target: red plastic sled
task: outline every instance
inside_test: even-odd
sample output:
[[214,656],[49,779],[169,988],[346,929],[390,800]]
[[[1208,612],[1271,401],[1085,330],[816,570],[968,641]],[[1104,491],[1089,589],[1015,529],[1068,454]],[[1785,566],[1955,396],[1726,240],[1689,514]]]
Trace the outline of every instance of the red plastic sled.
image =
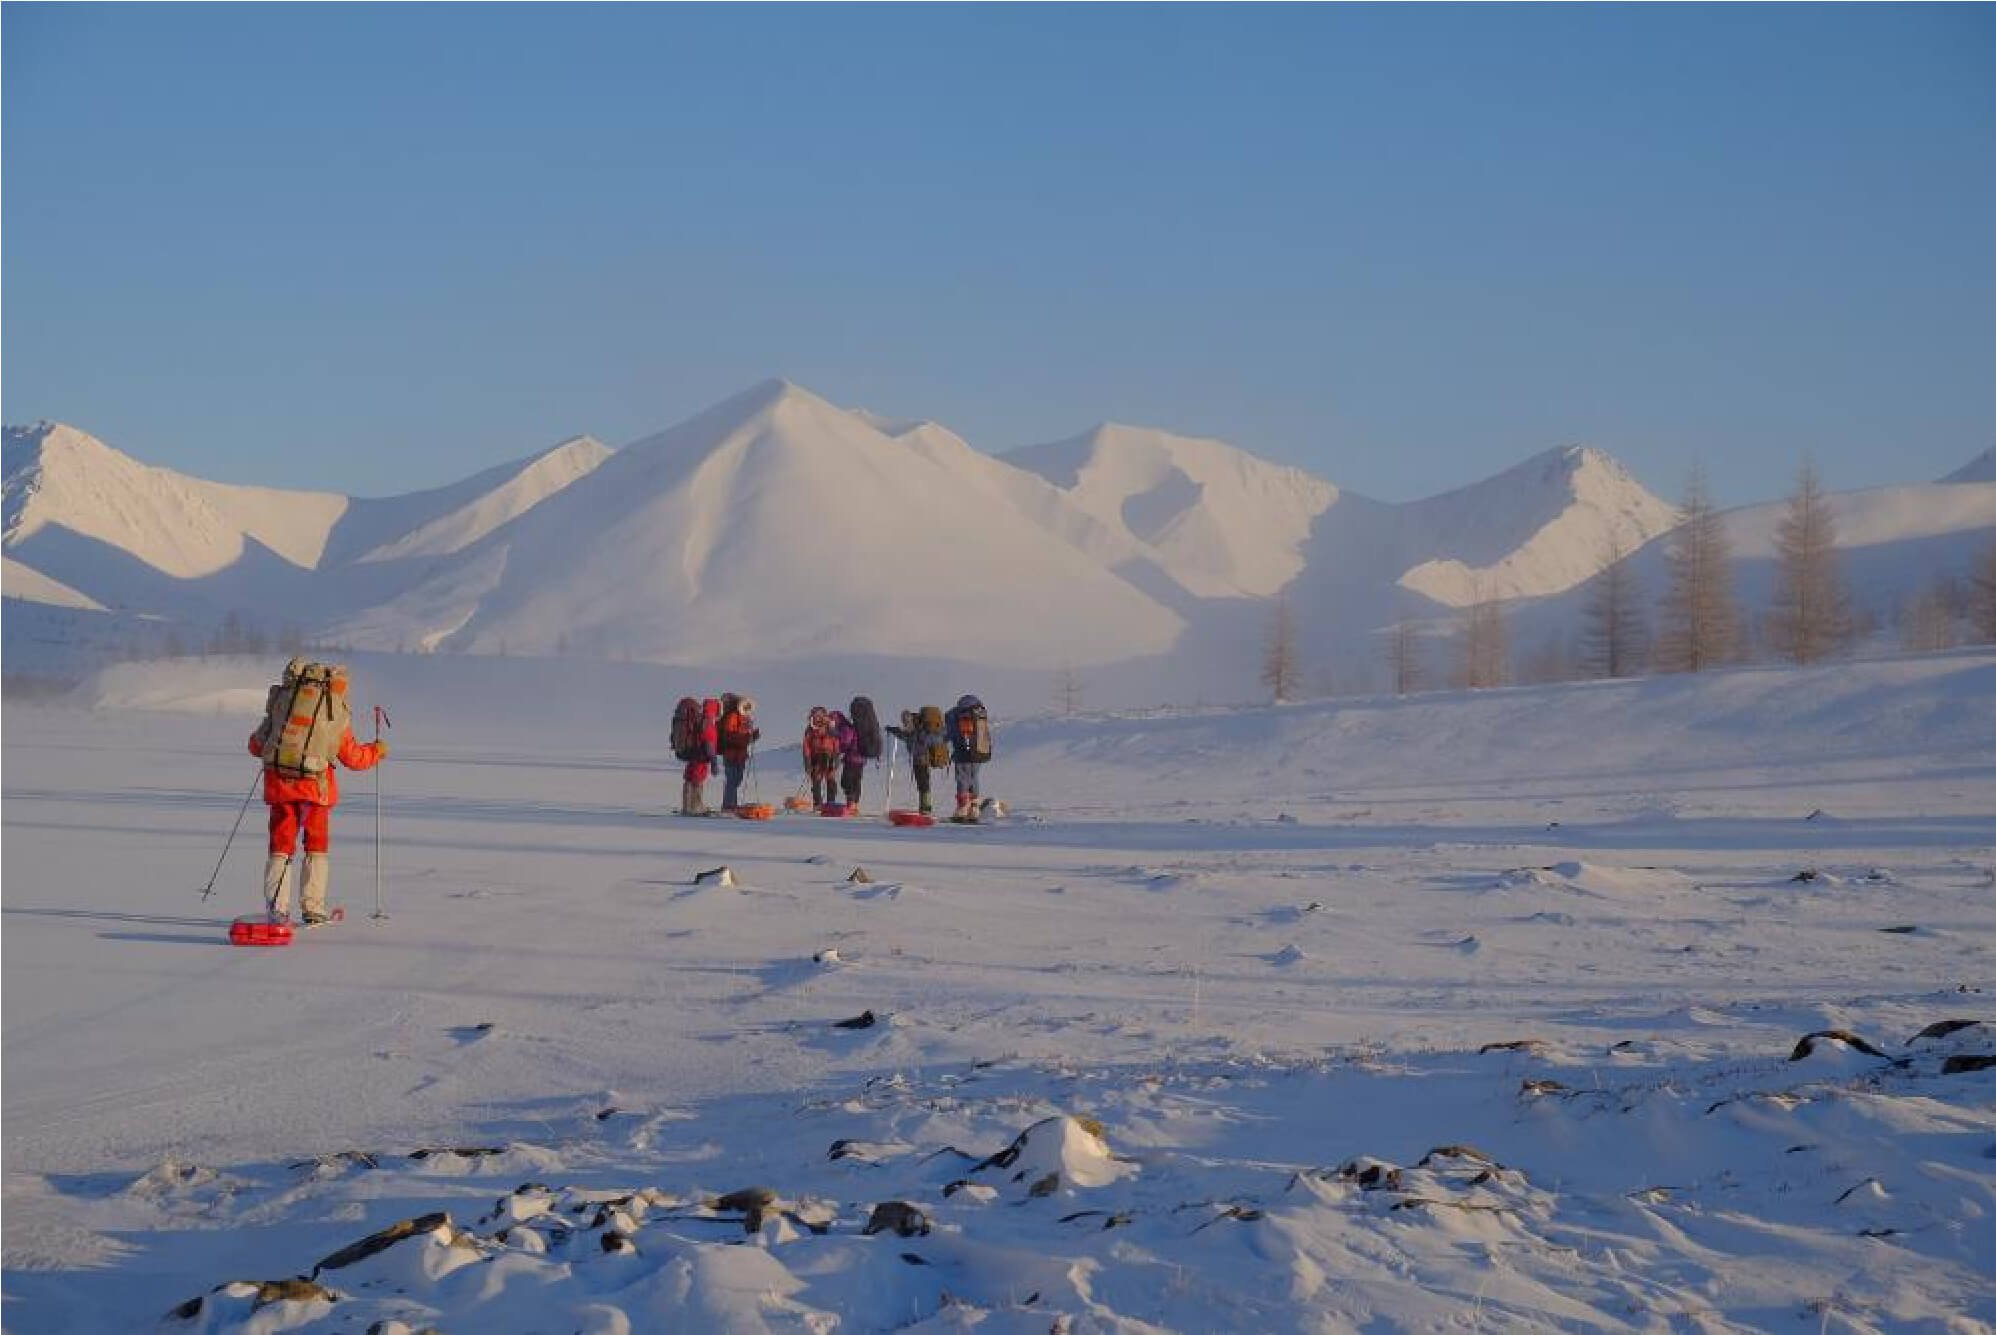
[[842,803],[823,803],[818,808],[818,814],[827,817],[845,817],[848,813],[847,805]]
[[[293,943],[295,928],[290,922],[273,923],[262,917],[252,916],[235,919],[230,926],[229,938],[231,945],[246,946],[287,946]],[[330,913],[327,921],[339,921],[344,919],[344,907],[334,907]]]
[[290,923],[272,923],[260,917],[245,917],[233,920],[229,933],[230,944],[241,946],[284,946],[292,943],[294,930]]
[[890,809],[887,814],[891,823],[898,826],[924,827],[931,826],[935,823],[935,816],[908,809]]

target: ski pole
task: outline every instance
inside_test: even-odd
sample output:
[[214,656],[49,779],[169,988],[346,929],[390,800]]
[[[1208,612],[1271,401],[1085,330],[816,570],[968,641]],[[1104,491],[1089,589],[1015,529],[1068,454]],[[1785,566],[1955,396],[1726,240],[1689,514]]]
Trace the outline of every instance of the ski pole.
[[899,738],[893,738],[890,743],[885,791],[885,802],[883,814],[892,809],[892,791],[894,779],[896,759],[900,743]]
[[213,874],[200,895],[204,901],[211,897],[227,854],[240,828],[248,807],[256,792],[258,783],[262,776],[262,768],[259,766],[225,843]]
[[[382,781],[380,760],[378,756],[375,768],[376,806],[375,854],[375,908],[371,917],[376,920],[386,919],[387,915],[383,906],[382,847]],[[392,721],[384,708],[378,704],[374,706],[375,742],[378,748],[382,740],[383,725],[392,728]]]

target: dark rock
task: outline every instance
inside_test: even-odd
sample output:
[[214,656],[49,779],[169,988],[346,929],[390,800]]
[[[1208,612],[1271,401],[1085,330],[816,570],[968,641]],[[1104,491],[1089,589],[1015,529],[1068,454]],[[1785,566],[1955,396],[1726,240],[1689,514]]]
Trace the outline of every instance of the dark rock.
[[305,1301],[322,1300],[328,1302],[338,1302],[339,1298],[334,1292],[306,1278],[297,1277],[286,1279],[258,1282],[255,1303],[257,1307],[284,1301]]
[[1940,1073],[1947,1075],[1969,1073],[1996,1068],[1996,1055],[1958,1054],[1948,1057],[1943,1063]]
[[855,1030],[871,1028],[877,1023],[877,1018],[874,1012],[869,1009],[857,1016],[835,1022],[834,1027],[850,1030]]
[[775,1193],[767,1187],[753,1186],[728,1193],[709,1202],[709,1208],[718,1211],[740,1211],[743,1215],[744,1233],[751,1234],[759,1232],[766,1212],[774,1206],[777,1198]]
[[425,1160],[429,1158],[448,1154],[471,1158],[494,1156],[505,1152],[503,1147],[467,1146],[469,1147],[427,1147],[411,1152],[407,1157],[413,1160]]
[[1889,1055],[1850,1031],[1839,1029],[1812,1032],[1800,1039],[1790,1054],[1789,1061],[1799,1061],[1810,1055],[1817,1040],[1837,1040],[1864,1054],[1889,1060]]
[[1050,1172],[1040,1179],[1032,1183],[1028,1190],[1029,1198],[1042,1198],[1054,1194],[1060,1188],[1060,1175],[1056,1172]]
[[1984,1022],[1974,1019],[1949,1019],[1931,1023],[1914,1036],[1912,1041],[1941,1038]]
[[1542,1040],[1527,1038],[1521,1039],[1483,1044],[1478,1050],[1478,1056],[1499,1051],[1536,1052],[1545,1046]]
[[410,1237],[429,1234],[440,1229],[456,1230],[448,1212],[434,1212],[399,1221],[335,1252],[319,1262],[312,1272],[314,1276],[323,1271],[340,1269],[377,1254]]
[[906,1202],[897,1200],[878,1203],[874,1207],[867,1223],[862,1230],[863,1235],[870,1236],[890,1230],[902,1238],[926,1235],[930,1232],[930,1223],[920,1209]]

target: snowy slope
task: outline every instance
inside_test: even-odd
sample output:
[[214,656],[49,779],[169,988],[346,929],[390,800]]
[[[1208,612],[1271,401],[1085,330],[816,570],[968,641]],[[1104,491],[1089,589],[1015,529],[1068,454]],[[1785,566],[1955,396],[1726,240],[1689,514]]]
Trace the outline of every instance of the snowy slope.
[[0,572],[4,572],[4,597],[84,611],[104,611],[102,605],[83,594],[11,558],[0,558]]
[[1400,508],[1401,540],[1407,557],[1432,553],[1401,573],[1397,583],[1444,606],[1462,607],[1476,601],[1478,593],[1505,600],[1557,594],[1595,575],[1610,540],[1618,539],[1631,551],[1676,525],[1676,509],[1649,492],[1612,457],[1596,449],[1576,446],[1548,451],[1490,479]]
[[1298,574],[1303,564],[1302,549],[1314,521],[1338,500],[1337,488],[1298,469],[1271,464],[1220,441],[1186,437],[1155,429],[1105,423],[1077,437],[1007,453],[1004,460],[1046,479],[1104,525],[1157,552],[1164,567],[1189,591],[1204,596],[1273,595]]
[[[577,436],[539,454],[485,472],[441,492],[428,492],[378,501],[355,502],[356,529],[390,534],[355,559],[363,563],[448,555],[461,550],[486,537],[598,467],[611,453],[607,446],[589,436]],[[394,507],[393,519],[376,514]],[[347,538],[344,524],[337,538]]]
[[[4,966],[7,1328],[25,1331],[652,1331],[1985,1330],[1996,1318],[1995,1070],[1996,658],[1988,651],[1849,665],[1280,708],[1002,723],[987,784],[1016,814],[978,830],[785,816],[763,824],[659,818],[677,779],[629,712],[660,699],[659,668],[630,665],[629,699],[591,675],[550,703],[600,705],[598,723],[524,748],[505,726],[431,728],[425,708],[401,709],[386,789],[386,919],[370,919],[371,776],[357,776],[335,821],[334,890],[355,916],[284,951],[232,951],[219,935],[255,898],[256,858],[229,862],[213,902],[198,897],[249,773],[241,748],[257,703],[220,719],[8,709]],[[464,662],[457,687],[472,715],[510,720],[511,700],[477,698],[492,663]],[[175,757],[172,783],[128,762],[135,751]],[[695,872],[726,864],[737,885],[695,885]]]
[[296,492],[216,483],[145,465],[70,426],[44,421],[28,428],[8,428],[5,441],[5,545],[32,556],[45,529],[62,529],[89,538],[174,578],[193,579],[219,572],[242,558],[251,540],[298,567],[316,566],[332,530],[349,505],[348,498],[330,493]]
[[968,503],[990,489],[975,458],[892,436],[788,382],[770,381],[657,436],[633,444],[486,543],[469,547],[445,579],[504,544],[504,567],[466,620],[439,642],[451,650],[579,653],[684,662],[772,660],[802,653],[945,657],[1004,666],[1102,662],[1164,650],[1183,624],[1176,615],[1011,505]]
[[458,551],[508,523],[600,464],[609,451],[590,437],[577,437],[536,455],[487,470],[452,486],[380,499],[224,485],[145,465],[72,427],[44,423],[7,433],[5,507],[7,552],[94,603],[205,622],[233,609],[259,623],[330,624],[343,611],[392,601],[431,569],[432,559]]

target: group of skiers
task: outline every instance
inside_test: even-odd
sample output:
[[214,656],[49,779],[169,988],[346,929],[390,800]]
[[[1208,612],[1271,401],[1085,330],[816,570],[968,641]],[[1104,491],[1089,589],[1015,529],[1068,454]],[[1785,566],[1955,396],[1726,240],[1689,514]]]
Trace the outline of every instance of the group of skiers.
[[[267,914],[272,922],[289,922],[292,871],[298,844],[303,840],[302,920],[308,927],[328,920],[327,894],[330,880],[330,814],[340,799],[336,768],[370,770],[389,755],[387,741],[359,742],[354,735],[346,669],[296,656],[267,693],[264,718],[248,741],[249,752],[262,761],[262,796],[268,807],[269,845],[262,883]],[[857,812],[867,765],[882,758],[885,737],[908,749],[922,816],[932,813],[931,781],[934,771],[954,767],[956,805],[952,820],[974,823],[979,817],[981,767],[991,756],[991,732],[986,708],[974,695],[964,695],[947,713],[934,705],[901,712],[899,725],[882,728],[870,698],[854,697],[847,713],[814,706],[809,712],[800,749],[813,804]],[[709,815],[704,788],[717,761],[724,779],[721,812],[738,812],[754,746],[761,737],[753,698],[730,693],[704,700],[682,699],[675,711],[671,741],[675,756],[684,763],[680,814]]]
[[[888,737],[907,747],[923,816],[933,812],[932,772],[954,767],[957,802],[952,820],[975,822],[981,800],[980,773],[992,750],[988,712],[976,696],[965,695],[947,712],[933,706],[901,712],[899,726],[882,727],[871,699],[855,696],[846,712],[815,705],[808,714],[799,750],[812,807],[842,807],[856,814],[862,797],[866,766],[882,758]],[[675,710],[672,735],[673,754],[683,763],[680,815],[709,815],[704,786],[717,759],[725,773],[721,813],[740,811],[740,790],[754,744],[761,738],[752,698],[731,693],[701,701],[686,696]]]

